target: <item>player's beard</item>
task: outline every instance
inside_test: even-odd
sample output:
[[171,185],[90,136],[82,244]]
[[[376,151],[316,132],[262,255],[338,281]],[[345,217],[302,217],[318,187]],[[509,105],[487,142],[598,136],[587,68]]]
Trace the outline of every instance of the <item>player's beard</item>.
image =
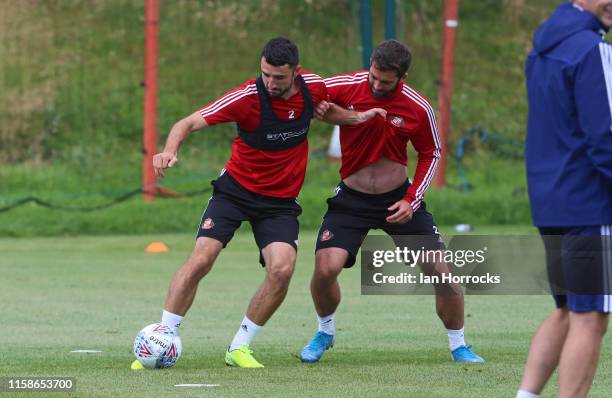
[[377,99],[383,99],[388,97],[394,93],[397,87],[397,84],[393,89],[385,91],[381,90],[374,90],[373,86],[370,82],[370,91],[372,96]]
[[269,96],[272,97],[282,97],[290,91],[293,84],[295,80],[295,76],[292,76],[291,83],[285,88],[281,90],[272,92],[269,89],[268,92]]
[[272,97],[281,97],[285,95],[291,89],[291,85],[288,87],[280,91],[272,91],[274,92],[268,91],[269,96]]

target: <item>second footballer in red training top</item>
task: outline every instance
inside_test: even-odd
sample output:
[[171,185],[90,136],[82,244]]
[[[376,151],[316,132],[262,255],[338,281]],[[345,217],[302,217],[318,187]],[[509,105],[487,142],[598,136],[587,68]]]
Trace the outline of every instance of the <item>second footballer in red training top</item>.
[[[380,44],[373,53],[369,70],[332,77],[325,80],[331,103],[324,101],[317,107],[317,116],[332,123],[338,112],[326,113],[338,107],[357,111],[374,107],[383,108],[387,112],[359,125],[340,126],[340,140],[342,153],[341,182],[336,188],[336,195],[328,200],[328,208],[319,231],[316,247],[316,262],[311,284],[311,291],[319,322],[319,329],[300,355],[303,362],[318,362],[326,350],[333,345],[335,337],[335,314],[340,301],[340,289],[337,278],[343,268],[353,267],[358,250],[370,229],[381,229],[391,236],[398,246],[409,246],[413,249],[438,250],[444,247],[432,215],[425,209],[424,195],[434,175],[441,148],[437,133],[434,112],[426,98],[404,82],[412,57],[408,47],[395,40],[389,40]],[[481,357],[473,353],[464,340],[464,305],[462,292],[458,285],[447,283],[435,284],[437,313],[447,330],[452,360],[469,363],[484,362]],[[419,154],[413,181],[407,178],[407,145],[409,141]],[[448,273],[449,269],[446,263],[420,264],[422,271],[430,275]],[[403,236],[418,236],[407,241]]]

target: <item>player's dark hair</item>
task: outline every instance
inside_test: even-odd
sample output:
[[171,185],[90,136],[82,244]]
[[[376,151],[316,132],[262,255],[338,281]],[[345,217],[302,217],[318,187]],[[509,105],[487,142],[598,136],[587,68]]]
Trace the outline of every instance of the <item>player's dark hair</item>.
[[288,64],[291,68],[295,68],[299,62],[299,55],[297,46],[289,39],[282,37],[278,37],[270,40],[264,47],[261,54],[270,65],[277,66],[281,66]]
[[397,77],[401,78],[405,75],[409,68],[411,63],[412,55],[408,47],[397,40],[386,40],[377,46],[371,58],[371,64],[375,64],[378,69],[385,71],[389,71],[391,70],[396,72]]

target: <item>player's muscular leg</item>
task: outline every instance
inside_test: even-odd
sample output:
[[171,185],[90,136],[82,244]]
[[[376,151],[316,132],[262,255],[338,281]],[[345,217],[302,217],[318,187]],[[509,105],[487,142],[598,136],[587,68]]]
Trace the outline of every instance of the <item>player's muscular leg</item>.
[[[442,283],[433,285],[436,293],[436,310],[437,314],[447,329],[452,329],[457,330],[463,328],[464,324],[464,297],[460,285],[453,283]],[[422,272],[427,275],[436,275],[440,277],[444,274],[450,273],[448,265],[443,262],[432,264],[424,264],[420,265]]]
[[246,316],[256,324],[262,326],[266,323],[285,298],[295,266],[296,258],[296,250],[289,244],[282,242],[273,242],[263,248],[262,253],[266,266],[266,277],[253,297],[249,305]]
[[575,398],[586,397],[591,386],[597,367],[602,339],[607,330],[608,322],[608,314],[601,313],[593,311],[586,313],[569,312],[569,327],[559,362],[559,398]]
[[165,307],[167,311],[184,316],[192,304],[197,290],[198,283],[211,269],[216,258],[223,247],[222,243],[215,239],[205,237],[201,237],[196,240],[196,244],[189,258],[177,272],[172,281],[169,289]]
[[318,250],[316,253],[316,261],[315,268],[311,282],[311,292],[316,310],[319,316],[323,317],[334,313],[340,302],[341,296],[340,289],[337,278],[348,258],[349,254],[345,249],[337,248],[332,247]]

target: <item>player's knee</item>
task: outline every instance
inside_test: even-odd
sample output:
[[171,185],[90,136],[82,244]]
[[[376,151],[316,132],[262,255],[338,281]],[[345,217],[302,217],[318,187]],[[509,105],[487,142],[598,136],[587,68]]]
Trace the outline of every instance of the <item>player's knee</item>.
[[315,278],[324,279],[334,279],[339,275],[343,268],[343,264],[341,264],[332,256],[326,253],[322,253],[319,251],[316,256],[315,274]]
[[336,279],[340,272],[333,267],[328,264],[323,264],[316,267],[315,278],[325,280],[329,280]]
[[281,286],[288,286],[294,271],[294,263],[290,261],[285,261],[280,260],[274,261],[267,265],[268,269],[268,277],[274,285]]
[[594,333],[600,336],[604,336],[606,334],[608,327],[608,316],[607,314],[597,313],[591,320],[591,324],[590,326]]
[[608,314],[605,314],[597,312],[592,312],[588,313],[584,313],[577,316],[574,315],[570,321],[571,327],[578,327],[582,330],[586,331],[594,336],[602,336],[606,334],[608,326]]
[[216,256],[215,256],[210,253],[204,252],[202,253],[193,253],[189,259],[186,264],[186,276],[191,279],[191,278],[199,280],[211,271]]

